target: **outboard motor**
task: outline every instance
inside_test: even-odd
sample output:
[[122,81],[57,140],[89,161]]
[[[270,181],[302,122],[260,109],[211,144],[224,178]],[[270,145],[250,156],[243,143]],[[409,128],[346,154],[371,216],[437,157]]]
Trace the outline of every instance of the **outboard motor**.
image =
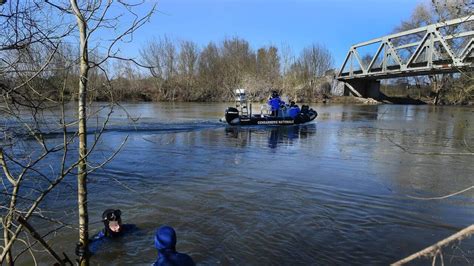
[[232,124],[237,124],[239,121],[239,113],[238,109],[237,109],[233,107],[228,107],[225,111],[225,118],[227,122],[227,123]]

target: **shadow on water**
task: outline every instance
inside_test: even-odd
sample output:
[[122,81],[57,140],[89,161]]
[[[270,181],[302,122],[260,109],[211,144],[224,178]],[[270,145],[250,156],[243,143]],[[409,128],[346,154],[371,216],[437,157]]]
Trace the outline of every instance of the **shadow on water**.
[[268,147],[274,149],[281,145],[289,146],[293,144],[295,140],[307,138],[316,134],[316,123],[304,125],[280,126],[272,127],[265,126],[243,127],[229,127],[231,126],[225,128],[226,135],[236,139],[241,139],[242,147],[249,145],[255,137],[261,138],[262,135],[266,135],[268,142]]
[[405,97],[401,97],[389,96],[382,93],[381,94],[380,100],[390,103],[395,104],[415,105],[426,105],[427,103],[419,99],[416,99],[412,98],[408,95]]
[[341,120],[342,122],[347,121],[372,121],[377,120],[380,115],[377,110],[378,109],[374,110],[368,109],[370,110],[361,110],[356,112],[352,111],[343,111],[341,114]]

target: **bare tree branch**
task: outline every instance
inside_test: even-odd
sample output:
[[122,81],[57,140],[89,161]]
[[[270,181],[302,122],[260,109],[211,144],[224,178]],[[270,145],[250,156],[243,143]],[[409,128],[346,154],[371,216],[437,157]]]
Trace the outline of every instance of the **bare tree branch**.
[[402,265],[406,264],[415,259],[426,256],[434,256],[433,262],[435,262],[436,255],[439,253],[442,248],[450,244],[455,241],[459,241],[470,236],[474,233],[474,224],[466,228],[465,228],[458,232],[430,246],[403,259],[391,264],[391,265],[396,266]]

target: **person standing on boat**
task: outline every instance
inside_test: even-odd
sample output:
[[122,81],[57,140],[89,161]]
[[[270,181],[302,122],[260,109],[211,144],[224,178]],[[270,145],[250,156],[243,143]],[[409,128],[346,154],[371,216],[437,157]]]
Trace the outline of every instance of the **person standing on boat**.
[[281,105],[285,104],[284,101],[282,101],[277,91],[272,91],[272,94],[269,100],[268,101],[268,105],[271,107],[272,115],[273,116],[277,117],[280,106]]
[[190,256],[186,254],[177,252],[176,249],[176,244],[177,240],[175,231],[172,227],[168,226],[162,226],[156,231],[155,238],[155,246],[158,251],[158,257],[156,261],[152,266],[167,266],[171,265],[176,266],[195,266],[194,262]]

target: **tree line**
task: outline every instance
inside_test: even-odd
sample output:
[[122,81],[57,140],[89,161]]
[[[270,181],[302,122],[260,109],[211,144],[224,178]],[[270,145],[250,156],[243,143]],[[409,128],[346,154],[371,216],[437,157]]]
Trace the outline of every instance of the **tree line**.
[[146,65],[151,66],[150,71],[152,76],[147,79],[152,91],[151,96],[154,100],[199,101],[213,101],[228,100],[233,97],[233,91],[238,88],[246,88],[255,99],[264,99],[273,88],[291,95],[296,98],[311,98],[324,92],[322,86],[316,82],[325,72],[333,67],[333,58],[328,49],[319,44],[313,44],[303,49],[299,56],[294,56],[288,46],[281,48],[271,45],[254,50],[248,41],[239,37],[227,38],[218,44],[211,42],[201,48],[195,43],[191,41],[175,41],[165,36],[149,42],[140,52]]
[[[271,90],[275,89],[296,99],[310,100],[329,93],[330,85],[322,78],[327,70],[333,69],[333,58],[330,52],[325,46],[315,43],[303,49],[299,55],[294,55],[288,44],[281,47],[270,45],[253,49],[251,44],[245,39],[237,37],[227,38],[218,43],[210,42],[202,47],[190,40],[176,40],[166,36],[153,39],[140,49],[140,58],[135,60],[116,60],[103,66],[111,76],[107,78],[102,70],[96,68],[89,72],[89,85],[92,89],[88,96],[90,100],[107,101],[112,97],[115,101],[133,100],[138,101],[227,101],[232,99],[234,89],[245,88],[257,101],[266,98]],[[74,92],[79,69],[76,65],[77,61],[78,47],[68,44],[61,44],[45,70],[31,81],[33,88],[50,97],[57,97],[59,91],[64,90],[65,95],[71,100],[76,100]],[[15,51],[10,57],[21,58],[23,67],[33,69],[49,54],[40,46],[31,45],[25,50]],[[0,77],[3,83],[12,86],[21,81],[16,72]],[[89,56],[92,62],[103,56],[92,50]],[[110,82],[111,86],[106,85]]]

